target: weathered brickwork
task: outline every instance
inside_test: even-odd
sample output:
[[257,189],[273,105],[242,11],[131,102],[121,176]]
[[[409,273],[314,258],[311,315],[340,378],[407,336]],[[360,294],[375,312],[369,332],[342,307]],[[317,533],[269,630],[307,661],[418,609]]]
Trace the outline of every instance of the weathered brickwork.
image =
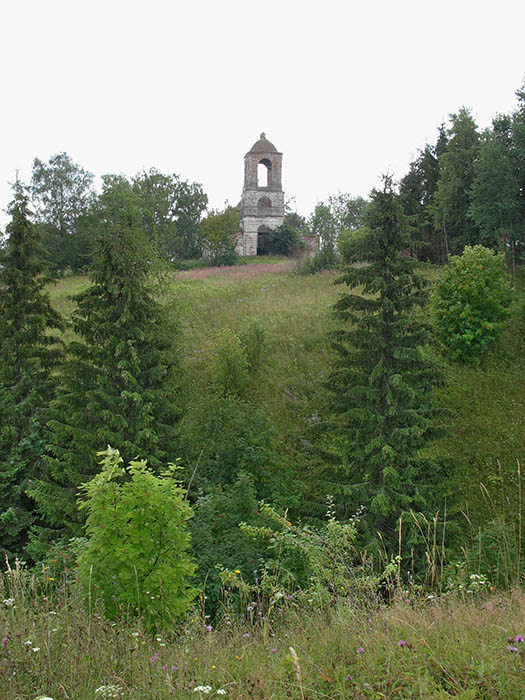
[[[241,202],[241,230],[237,244],[237,253],[242,256],[257,254],[258,242],[261,247],[261,235],[266,231],[277,228],[284,223],[284,193],[282,189],[282,155],[266,138],[263,132],[259,139],[245,156],[244,184]],[[259,163],[267,168],[267,182],[265,186],[259,185],[257,176]]]

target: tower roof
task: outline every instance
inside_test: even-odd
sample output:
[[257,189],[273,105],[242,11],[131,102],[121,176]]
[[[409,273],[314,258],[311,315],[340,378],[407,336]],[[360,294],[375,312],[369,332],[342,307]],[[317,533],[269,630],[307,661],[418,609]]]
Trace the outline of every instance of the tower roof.
[[279,153],[275,147],[271,142],[267,140],[264,131],[260,136],[259,140],[255,142],[251,149],[247,153]]

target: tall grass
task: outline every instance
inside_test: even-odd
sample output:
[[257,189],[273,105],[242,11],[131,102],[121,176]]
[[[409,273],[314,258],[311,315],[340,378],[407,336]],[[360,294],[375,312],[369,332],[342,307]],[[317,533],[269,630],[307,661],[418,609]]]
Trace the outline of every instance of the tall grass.
[[76,585],[32,576],[16,565],[1,576],[0,636],[0,699],[27,700],[43,695],[55,699],[87,700],[102,697],[119,697],[132,699],[195,698],[224,693],[229,698],[287,699],[292,698],[383,698],[405,700],[409,698],[475,698],[489,700],[522,699],[525,664],[525,594],[518,587],[507,594],[420,596],[399,589],[392,605],[370,597],[341,598],[329,609],[298,608],[294,600],[281,599],[269,616],[259,615],[256,609],[240,620],[226,614],[216,630],[196,613],[178,629],[164,636],[148,635],[139,621],[128,619],[108,622],[98,601],[93,602],[90,614],[82,602]]

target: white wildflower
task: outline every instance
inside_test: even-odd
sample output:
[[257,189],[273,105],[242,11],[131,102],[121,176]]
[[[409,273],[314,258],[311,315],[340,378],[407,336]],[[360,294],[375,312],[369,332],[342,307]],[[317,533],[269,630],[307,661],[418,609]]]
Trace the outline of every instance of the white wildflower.
[[27,640],[23,642],[25,644],[23,645],[32,646],[32,642],[31,640]]
[[132,631],[131,636],[136,637],[137,637],[139,636],[139,632],[133,632]]
[[196,686],[193,690],[193,692],[200,692],[205,694],[209,694],[210,693],[212,689],[210,685],[206,685],[202,686]]
[[228,692],[225,689],[221,688],[222,689],[218,689],[216,693],[218,695],[224,695]]
[[40,647],[33,647],[32,650],[33,652],[37,652],[40,651]]
[[11,607],[13,606],[15,601],[14,600],[13,598],[6,598],[8,599],[3,599],[3,602],[6,607]]
[[122,688],[117,685],[104,685],[106,686],[101,686],[95,690],[95,694],[105,698],[119,698],[122,693]]

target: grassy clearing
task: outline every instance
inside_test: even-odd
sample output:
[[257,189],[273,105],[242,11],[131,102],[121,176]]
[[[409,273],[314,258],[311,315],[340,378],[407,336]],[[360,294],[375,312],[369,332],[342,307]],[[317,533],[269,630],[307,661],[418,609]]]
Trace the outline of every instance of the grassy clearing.
[[[509,700],[522,698],[525,675],[525,595],[518,589],[507,595],[417,598],[399,590],[397,601],[388,606],[362,596],[343,598],[330,610],[299,610],[293,600],[279,600],[268,618],[249,611],[243,621],[234,621],[227,616],[215,630],[196,614],[173,634],[148,635],[137,621],[107,622],[95,600],[88,612],[80,600],[75,584],[59,584],[46,577],[35,578],[17,568],[1,577],[0,596],[5,600],[0,609],[0,699],[30,700],[44,694],[55,699],[88,700],[100,697],[119,697],[131,700],[202,697],[223,694],[230,698],[326,700],[384,698],[391,700],[459,698],[485,700]],[[290,646],[298,657],[295,665]],[[112,696],[108,688],[118,688]]]

